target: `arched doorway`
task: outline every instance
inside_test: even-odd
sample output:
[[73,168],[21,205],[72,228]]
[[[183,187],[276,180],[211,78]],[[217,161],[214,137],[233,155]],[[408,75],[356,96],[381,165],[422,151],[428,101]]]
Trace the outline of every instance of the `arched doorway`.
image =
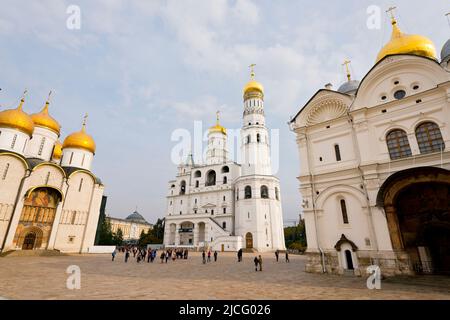
[[353,270],[354,268],[353,263],[352,254],[350,250],[345,250],[346,263],[348,271],[349,270]]
[[408,263],[414,272],[419,273],[450,274],[450,171],[439,168],[429,167],[420,167],[399,172],[388,178],[380,189],[377,200],[377,204],[384,207],[393,249],[398,252],[407,252]]
[[30,232],[25,235],[24,240],[22,247],[22,250],[31,250],[34,248],[36,240],[36,233],[32,232]]
[[252,249],[253,247],[253,238],[252,233],[248,232],[246,235],[245,240],[246,238],[246,248],[248,249]]
[[57,207],[62,198],[62,195],[60,191],[51,187],[37,187],[31,189],[26,193],[20,219],[15,234],[14,241],[16,248],[27,249],[43,249],[47,248],[48,243],[50,236],[56,213]]

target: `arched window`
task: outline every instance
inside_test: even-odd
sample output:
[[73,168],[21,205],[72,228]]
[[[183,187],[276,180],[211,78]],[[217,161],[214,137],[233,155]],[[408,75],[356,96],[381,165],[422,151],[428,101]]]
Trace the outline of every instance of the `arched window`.
[[237,188],[236,191],[236,200],[239,200],[239,188]]
[[393,160],[401,158],[408,157],[412,155],[408,139],[406,132],[400,129],[394,129],[387,134],[386,139],[390,157],[392,161]]
[[259,133],[257,133],[257,142],[260,143],[261,142],[261,138]]
[[11,149],[14,149],[17,138],[17,134],[15,134],[12,141],[11,145]]
[[195,171],[194,176],[194,177],[198,178],[201,177],[201,172],[202,171],[199,170]]
[[227,178],[225,175],[223,178],[223,184],[227,184]]
[[224,207],[223,210],[223,214],[226,214],[226,207]]
[[244,192],[245,190],[245,199],[249,199],[252,198],[252,191],[250,186],[246,186]]
[[46,138],[44,137],[42,137],[38,153],[38,155],[42,155],[43,149],[45,144]]
[[222,224],[222,228],[225,229],[226,229],[226,222],[223,222]]
[[251,137],[252,136],[248,135],[246,141],[247,139],[246,143],[249,144],[251,141]]
[[268,187],[264,185],[262,186],[261,186],[260,190],[261,194],[261,198],[265,198],[265,199],[269,198],[268,189]]
[[341,199],[340,202],[341,211],[343,220],[344,225],[349,223],[348,216],[347,212],[346,203],[344,199]]
[[421,124],[416,128],[416,136],[420,151],[422,153],[440,152],[440,151],[445,149],[445,145],[438,125],[432,122],[425,122]]
[[338,144],[335,144],[334,147],[336,159],[336,161],[341,161],[341,157],[340,148]]
[[279,192],[278,187],[275,187],[275,196],[276,200],[279,200]]
[[207,186],[211,186],[216,184],[216,172],[213,170],[212,170],[207,173],[206,187]]
[[228,166],[224,166],[223,168],[222,166],[221,172],[224,173],[228,173],[229,171],[229,167]]
[[186,191],[186,183],[183,179],[183,181],[181,181],[180,188],[180,195],[184,195]]
[[198,179],[195,183],[195,187],[198,188],[199,187],[199,183]]

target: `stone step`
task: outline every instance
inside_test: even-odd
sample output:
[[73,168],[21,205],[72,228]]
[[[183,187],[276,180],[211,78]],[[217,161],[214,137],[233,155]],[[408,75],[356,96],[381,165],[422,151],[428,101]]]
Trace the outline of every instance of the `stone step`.
[[12,257],[16,257],[37,256],[63,256],[67,254],[62,253],[58,250],[13,250],[0,254],[1,257],[7,257],[5,256]]

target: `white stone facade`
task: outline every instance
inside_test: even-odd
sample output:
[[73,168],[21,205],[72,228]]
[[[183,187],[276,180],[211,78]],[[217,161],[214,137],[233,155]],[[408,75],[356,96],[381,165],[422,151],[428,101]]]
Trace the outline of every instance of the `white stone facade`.
[[[450,72],[437,62],[429,58],[413,55],[400,54],[385,57],[370,70],[360,83],[356,93],[349,94],[327,89],[320,89],[298,113],[291,122],[291,129],[295,132],[300,160],[300,173],[298,177],[306,230],[309,260],[306,270],[314,272],[330,272],[341,273],[350,269],[357,274],[365,274],[365,267],[377,263],[385,274],[414,273],[418,260],[422,272],[426,262],[431,262],[432,257],[417,259],[423,245],[407,247],[409,236],[403,228],[401,217],[394,214],[393,206],[388,205],[386,199],[400,197],[402,188],[394,197],[394,189],[387,189],[392,181],[408,180],[411,186],[422,181],[429,183],[448,183],[446,174],[450,168]],[[427,126],[435,132],[427,137],[432,143],[420,141],[420,126]],[[425,172],[432,172],[433,179],[424,181]],[[398,137],[391,139],[393,133],[399,133]],[[442,138],[438,139],[439,132]]]
[[262,92],[255,93],[250,90],[244,96],[244,109],[243,126],[241,130],[241,164],[229,160],[226,139],[226,129],[218,124],[210,129],[208,136],[208,147],[205,164],[196,164],[191,160],[179,166],[177,177],[168,183],[167,210],[165,218],[165,226],[164,243],[166,247],[174,246],[189,247],[197,249],[204,248],[220,251],[236,251],[242,248],[261,251],[285,250],[285,246],[279,180],[272,174],[270,158],[270,147],[264,114]]

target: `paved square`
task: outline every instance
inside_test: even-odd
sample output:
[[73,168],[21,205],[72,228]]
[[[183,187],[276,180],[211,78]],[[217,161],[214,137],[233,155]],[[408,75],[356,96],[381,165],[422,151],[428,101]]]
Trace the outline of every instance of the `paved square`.
[[[123,254],[118,254],[112,263],[110,255],[77,255],[46,257],[8,257],[0,258],[0,297],[11,299],[446,299],[450,299],[450,277],[431,276],[390,278],[382,281],[381,290],[369,290],[366,286],[366,278],[362,277],[310,274],[304,272],[306,257],[290,255],[291,263],[285,263],[283,258],[277,264],[273,254],[263,254],[263,272],[254,272],[253,255],[244,253],[243,262],[238,263],[234,253],[219,253],[218,261],[202,265],[201,253],[190,253],[189,260],[178,260],[162,264],[159,259],[153,263],[138,263],[132,258],[125,264]],[[81,270],[81,290],[70,290],[66,288],[66,281],[69,276],[65,271],[69,265],[78,265]]]

